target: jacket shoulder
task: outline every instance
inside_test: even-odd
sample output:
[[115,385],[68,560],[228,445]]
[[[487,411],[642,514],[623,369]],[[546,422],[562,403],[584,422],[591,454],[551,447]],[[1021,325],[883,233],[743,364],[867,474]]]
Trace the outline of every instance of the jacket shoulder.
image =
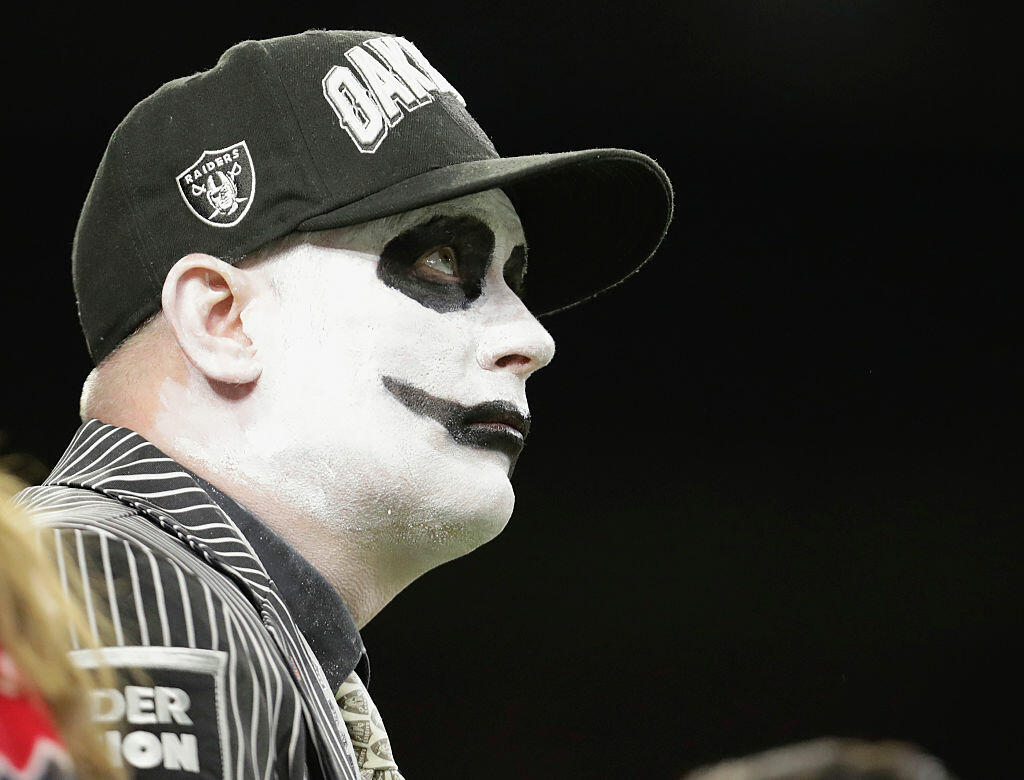
[[60,485],[40,485],[22,490],[15,498],[16,503],[30,513],[35,523],[41,525],[48,525],[72,518],[80,521],[122,518],[139,514],[136,510],[113,498],[108,497],[91,490]]
[[[301,697],[257,610],[231,581],[181,541],[127,505],[87,489],[43,485],[23,491],[17,498],[37,527],[69,593],[79,601],[92,637],[78,637],[70,627],[74,647],[100,646],[102,661],[120,675],[118,686],[100,693],[97,718],[107,733],[108,744],[119,745],[122,760],[142,779],[152,770],[161,776],[213,776],[301,776],[305,771],[305,725]],[[155,764],[157,752],[145,757],[136,749],[144,742],[156,750],[157,741],[137,735],[142,728],[159,738],[161,762]],[[71,653],[77,664],[95,664],[93,651],[82,649]],[[142,685],[128,684],[140,671]]]
[[80,593],[90,623],[109,621],[110,632],[102,638],[102,645],[181,646],[220,650],[231,630],[264,633],[258,611],[226,576],[214,568],[183,541],[166,532],[130,506],[87,489],[46,485],[21,492],[17,498],[39,531],[45,547],[56,562],[62,581],[71,593]]

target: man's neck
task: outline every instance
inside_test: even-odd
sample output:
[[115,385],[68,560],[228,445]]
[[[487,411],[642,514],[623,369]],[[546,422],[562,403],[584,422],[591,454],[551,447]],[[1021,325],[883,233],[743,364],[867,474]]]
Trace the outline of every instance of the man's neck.
[[142,434],[167,454],[253,513],[312,564],[338,592],[348,608],[357,627],[361,629],[387,605],[398,593],[430,567],[413,571],[399,559],[390,543],[375,540],[373,530],[378,524],[361,518],[353,507],[341,505],[325,506],[303,498],[312,492],[290,482],[283,469],[248,468],[235,457],[203,457],[195,447],[176,447],[183,439],[172,442],[159,441],[159,434]]

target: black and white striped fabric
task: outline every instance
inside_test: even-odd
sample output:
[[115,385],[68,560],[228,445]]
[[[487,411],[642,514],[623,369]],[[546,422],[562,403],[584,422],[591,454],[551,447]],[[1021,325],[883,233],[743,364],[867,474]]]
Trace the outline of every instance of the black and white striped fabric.
[[[314,777],[356,779],[362,777],[349,734],[321,668],[259,558],[241,532],[190,473],[135,432],[89,420],[80,429],[45,484],[23,491],[18,498],[51,537],[60,574],[66,584],[80,583],[93,642],[104,646],[104,661],[116,667],[141,669],[149,682],[99,693],[96,719],[122,725],[106,734],[113,750],[141,777],[294,778]],[[84,666],[96,663],[89,650],[73,652]],[[76,648],[82,638],[71,634]]]

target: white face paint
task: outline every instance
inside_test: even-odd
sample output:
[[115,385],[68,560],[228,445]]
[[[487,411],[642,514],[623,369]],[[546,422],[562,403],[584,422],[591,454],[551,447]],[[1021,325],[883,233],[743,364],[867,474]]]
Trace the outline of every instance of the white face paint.
[[[248,448],[233,478],[273,486],[291,506],[320,521],[319,532],[362,533],[361,543],[390,547],[397,557],[416,550],[441,562],[469,551],[499,533],[511,515],[514,497],[508,477],[517,448],[513,409],[527,416],[526,378],[552,358],[555,343],[510,287],[525,239],[512,203],[497,189],[346,230],[319,232],[253,269],[279,280],[277,302],[255,308],[245,321],[246,330],[256,345],[263,372],[243,407]],[[484,406],[475,416],[440,421],[439,408],[461,408],[498,401],[505,414]]]

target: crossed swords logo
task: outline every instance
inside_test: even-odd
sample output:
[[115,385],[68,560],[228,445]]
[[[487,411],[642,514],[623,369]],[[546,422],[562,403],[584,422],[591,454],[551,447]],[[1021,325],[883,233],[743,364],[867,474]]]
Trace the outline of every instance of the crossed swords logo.
[[226,174],[221,171],[215,171],[208,176],[204,185],[192,183],[191,188],[192,195],[197,198],[204,195],[214,211],[206,217],[211,220],[223,214],[227,216],[233,215],[247,198],[239,198],[237,186],[235,180],[242,171],[241,165],[236,161],[233,166]]

